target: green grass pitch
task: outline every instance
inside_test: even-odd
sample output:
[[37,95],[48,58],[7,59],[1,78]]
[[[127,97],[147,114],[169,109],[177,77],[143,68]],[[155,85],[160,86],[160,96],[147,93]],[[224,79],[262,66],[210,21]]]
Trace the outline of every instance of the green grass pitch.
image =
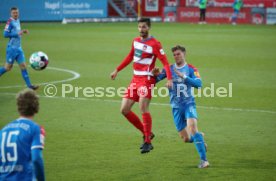
[[[169,24],[153,23],[151,34],[161,41],[169,60],[173,64],[173,58],[169,48],[177,44],[185,45],[187,49],[187,61],[199,69],[205,87],[214,82],[216,87],[221,86],[228,87],[228,83],[233,83],[233,98],[197,98],[199,121],[199,129],[205,133],[205,138],[209,148],[207,153],[211,167],[203,170],[195,168],[199,160],[193,144],[184,144],[178,136],[173,124],[170,107],[158,105],[158,103],[168,103],[169,99],[160,97],[152,99],[151,111],[153,119],[153,130],[156,136],[153,142],[155,149],[147,155],[140,155],[139,146],[142,140],[140,133],[121,116],[119,111],[120,103],[120,97],[108,98],[93,97],[85,99],[71,99],[75,94],[68,94],[66,98],[51,98],[41,97],[41,110],[35,120],[46,128],[46,144],[44,152],[45,167],[47,180],[68,180],[72,181],[85,180],[136,180],[163,181],[172,180],[276,180],[276,158],[275,153],[276,145],[275,141],[276,131],[276,86],[275,82],[276,74],[276,26],[226,25],[209,25]],[[23,23],[22,28],[30,29],[30,34],[23,37],[23,47],[27,60],[31,53],[40,50],[48,54],[50,61],[49,66],[72,70],[79,73],[81,77],[68,83],[78,87],[116,87],[127,86],[132,76],[132,70],[131,65],[120,73],[115,81],[111,81],[109,77],[110,72],[119,64],[129,51],[132,39],[138,35],[136,23],[100,24],[72,24],[64,25],[57,23]],[[18,117],[15,104],[15,94],[24,87],[2,88],[6,86],[24,85],[18,66],[14,66],[13,70],[0,78],[0,128],[12,120]],[[67,79],[73,76],[69,73],[48,69],[42,71],[35,71],[29,68],[30,77],[33,83],[40,83]],[[0,56],[1,64],[5,63],[5,50],[7,39],[0,37]],[[43,97],[43,85],[38,92]],[[134,106],[134,111],[139,113],[138,107]],[[62,84],[56,84],[59,91]],[[158,86],[164,86],[165,82],[161,82]],[[4,24],[0,26],[3,31]],[[84,97],[80,92],[80,98]]]

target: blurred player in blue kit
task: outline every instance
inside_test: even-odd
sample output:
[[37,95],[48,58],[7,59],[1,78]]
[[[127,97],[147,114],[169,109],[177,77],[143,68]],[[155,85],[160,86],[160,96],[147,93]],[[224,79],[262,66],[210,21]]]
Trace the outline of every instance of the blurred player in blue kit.
[[39,110],[39,101],[38,97],[34,91],[30,89],[26,89],[21,92],[17,95],[17,107],[20,117],[6,125],[0,132],[0,147],[1,145],[0,153],[0,180],[7,181],[34,181],[32,180],[45,181],[44,170],[44,166],[42,154],[42,150],[44,149],[44,144],[45,132],[44,128],[40,126],[33,121],[35,115]]
[[236,25],[238,17],[238,16],[243,5],[243,0],[234,0],[233,4],[232,6],[234,11],[231,17],[230,18],[230,22],[231,20],[232,25]]
[[0,68],[0,77],[6,72],[11,70],[13,66],[15,60],[16,60],[20,67],[22,76],[28,88],[30,88],[34,90],[38,89],[38,86],[34,85],[32,85],[27,71],[27,67],[25,62],[25,58],[23,50],[21,46],[21,38],[23,34],[27,34],[30,32],[27,30],[21,30],[21,27],[19,17],[19,12],[18,8],[12,6],[11,11],[11,16],[8,20],[5,27],[4,32],[4,36],[5,38],[9,38],[9,40],[6,51],[6,62],[4,66]]
[[[170,105],[171,103],[173,117],[176,128],[184,142],[191,143],[193,142],[200,157],[200,164],[197,166],[200,168],[207,168],[209,165],[206,154],[206,144],[204,140],[203,133],[199,132],[197,126],[197,115],[196,106],[194,98],[192,94],[192,87],[199,88],[203,85],[198,71],[195,67],[187,63],[185,58],[186,50],[183,46],[178,45],[172,48],[172,52],[176,63],[170,66],[172,74],[173,85],[172,88],[169,88],[170,100]],[[157,67],[152,72],[156,77],[156,81],[158,82],[162,80],[166,77],[166,71],[163,69],[161,73]]]

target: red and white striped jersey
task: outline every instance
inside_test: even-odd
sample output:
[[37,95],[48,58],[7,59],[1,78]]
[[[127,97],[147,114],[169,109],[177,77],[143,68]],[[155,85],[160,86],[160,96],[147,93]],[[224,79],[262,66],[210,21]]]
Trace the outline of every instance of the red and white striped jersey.
[[133,40],[132,47],[128,55],[127,56],[117,68],[118,72],[124,68],[132,61],[133,61],[133,72],[134,76],[152,76],[151,71],[155,66],[156,58],[158,58],[162,63],[167,73],[169,81],[171,78],[171,74],[168,61],[164,51],[159,41],[152,37],[142,40],[141,37],[138,37]]

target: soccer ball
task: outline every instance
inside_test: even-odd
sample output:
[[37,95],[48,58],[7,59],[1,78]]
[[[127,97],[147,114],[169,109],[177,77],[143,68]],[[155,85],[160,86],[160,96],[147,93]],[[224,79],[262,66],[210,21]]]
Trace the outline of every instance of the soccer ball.
[[48,60],[48,56],[44,53],[40,51],[38,52],[36,52],[32,54],[29,60],[31,67],[35,70],[42,70],[46,68],[49,62]]

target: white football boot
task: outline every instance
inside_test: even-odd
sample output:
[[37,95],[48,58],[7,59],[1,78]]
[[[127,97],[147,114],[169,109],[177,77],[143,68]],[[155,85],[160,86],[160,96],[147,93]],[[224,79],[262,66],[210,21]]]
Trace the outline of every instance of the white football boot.
[[199,166],[198,164],[198,168],[206,168],[210,166],[209,162],[207,161],[201,160]]

